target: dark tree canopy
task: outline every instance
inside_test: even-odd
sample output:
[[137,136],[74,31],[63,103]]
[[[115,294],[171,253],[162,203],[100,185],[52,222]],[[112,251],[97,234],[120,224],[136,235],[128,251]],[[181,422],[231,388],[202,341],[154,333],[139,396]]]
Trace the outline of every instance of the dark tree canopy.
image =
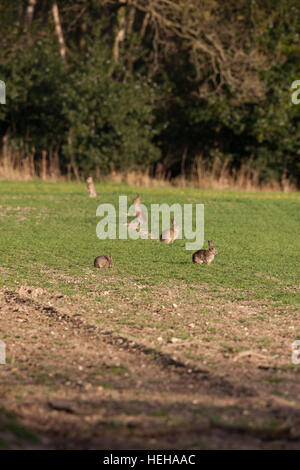
[[300,78],[300,5],[298,0],[242,0],[238,2],[231,0],[68,0],[61,2],[54,0],[2,0],[0,7],[0,80],[6,81],[6,105],[0,105],[0,130],[3,158],[9,159],[12,166],[29,157],[40,175],[46,162],[55,172],[80,174],[138,170],[154,172],[159,168],[164,175],[175,176],[181,173],[188,175],[200,161],[209,168],[226,168],[233,174],[242,168],[257,175],[258,181],[281,180],[283,176],[300,185],[300,107],[291,103],[291,83]]

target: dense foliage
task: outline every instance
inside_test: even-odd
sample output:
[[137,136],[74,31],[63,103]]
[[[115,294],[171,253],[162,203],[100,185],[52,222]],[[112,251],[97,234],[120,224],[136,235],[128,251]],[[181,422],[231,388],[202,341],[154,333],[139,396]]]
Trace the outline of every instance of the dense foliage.
[[48,159],[56,157],[60,172],[66,172],[68,167],[83,174],[116,170],[150,169],[153,174],[159,161],[164,173],[173,176],[183,171],[188,175],[199,159],[211,168],[217,162],[235,172],[242,167],[257,174],[260,181],[281,180],[283,175],[300,184],[300,107],[291,103],[291,83],[300,77],[300,5],[298,1],[264,0],[221,1],[217,0],[67,0],[63,2],[39,0],[2,0],[0,7],[0,79],[6,81],[7,91],[6,105],[0,105],[0,134],[6,147],[14,150],[21,160],[31,152],[37,169],[45,151]]

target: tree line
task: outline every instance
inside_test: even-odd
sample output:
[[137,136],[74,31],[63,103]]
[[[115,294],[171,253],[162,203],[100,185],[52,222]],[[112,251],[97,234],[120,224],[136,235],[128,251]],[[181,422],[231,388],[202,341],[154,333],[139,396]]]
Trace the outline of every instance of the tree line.
[[39,176],[47,170],[55,174],[68,173],[76,177],[138,170],[171,178],[181,174],[188,177],[199,164],[216,171],[226,168],[233,175],[242,170],[256,177],[258,182],[281,181],[283,177],[300,185],[300,106],[293,105],[291,98],[291,83],[300,78],[300,5],[298,0],[226,0],[63,0],[2,0],[0,7],[0,79],[6,82],[6,104],[0,106],[0,132],[2,143],[2,155],[13,167],[26,159]]

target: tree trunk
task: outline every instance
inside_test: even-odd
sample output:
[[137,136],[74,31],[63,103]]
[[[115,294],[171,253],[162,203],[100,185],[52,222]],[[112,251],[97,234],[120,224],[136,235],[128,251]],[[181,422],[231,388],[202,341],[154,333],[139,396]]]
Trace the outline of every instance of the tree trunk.
[[32,21],[37,0],[28,0],[28,4],[26,9],[25,22],[25,29],[27,30],[30,28]]
[[127,4],[125,0],[119,0],[121,4],[123,4],[118,11],[118,30],[115,37],[113,49],[113,57],[115,62],[117,62],[119,58],[119,49],[120,43],[124,40],[126,31],[126,6],[122,6]]
[[55,27],[56,32],[58,39],[60,51],[60,55],[64,61],[66,54],[66,47],[63,35],[60,19],[58,6],[56,0],[54,0],[52,6],[52,11]]
[[77,166],[74,158],[72,146],[72,130],[71,128],[69,129],[68,142],[69,153],[71,168],[72,168],[77,181],[78,182],[80,182],[80,178]]
[[43,181],[45,181],[47,177],[47,154],[46,150],[43,150],[42,153],[42,167],[41,176]]

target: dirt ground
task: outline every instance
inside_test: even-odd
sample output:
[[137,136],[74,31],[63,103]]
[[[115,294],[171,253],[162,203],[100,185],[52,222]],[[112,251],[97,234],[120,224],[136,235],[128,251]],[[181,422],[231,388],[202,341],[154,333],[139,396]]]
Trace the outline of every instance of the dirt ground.
[[[3,288],[0,292],[0,321],[1,337],[6,343],[7,363],[0,366],[0,407],[0,442],[6,448],[86,449],[300,449],[300,367],[285,367],[286,361],[280,359],[280,355],[291,341],[283,333],[287,318],[280,312],[270,327],[270,335],[274,334],[274,350],[253,348],[253,337],[247,350],[247,326],[245,332],[245,349],[241,352],[209,347],[194,334],[186,340],[181,338],[160,336],[149,327],[144,329],[143,334],[124,334],[126,327],[119,333],[113,332],[83,314],[89,308],[79,296],[76,302],[60,294],[51,294],[43,289],[22,286],[15,291]],[[164,294],[169,298],[164,310],[152,304],[152,312],[163,319],[167,314],[172,322],[180,321],[184,314],[192,316],[185,320],[192,330],[196,329],[193,321],[193,304],[182,306],[176,303],[177,293],[161,288],[159,305],[163,304]],[[233,318],[239,311],[246,315],[260,315],[265,307],[252,307],[243,303],[225,301],[220,308],[225,311],[234,336]],[[33,433],[37,440],[16,431],[18,425]],[[13,426],[7,424],[9,413],[13,413],[17,424]],[[277,360],[269,361],[270,355]],[[187,360],[187,349],[191,356]],[[195,359],[201,354],[201,361]]]

